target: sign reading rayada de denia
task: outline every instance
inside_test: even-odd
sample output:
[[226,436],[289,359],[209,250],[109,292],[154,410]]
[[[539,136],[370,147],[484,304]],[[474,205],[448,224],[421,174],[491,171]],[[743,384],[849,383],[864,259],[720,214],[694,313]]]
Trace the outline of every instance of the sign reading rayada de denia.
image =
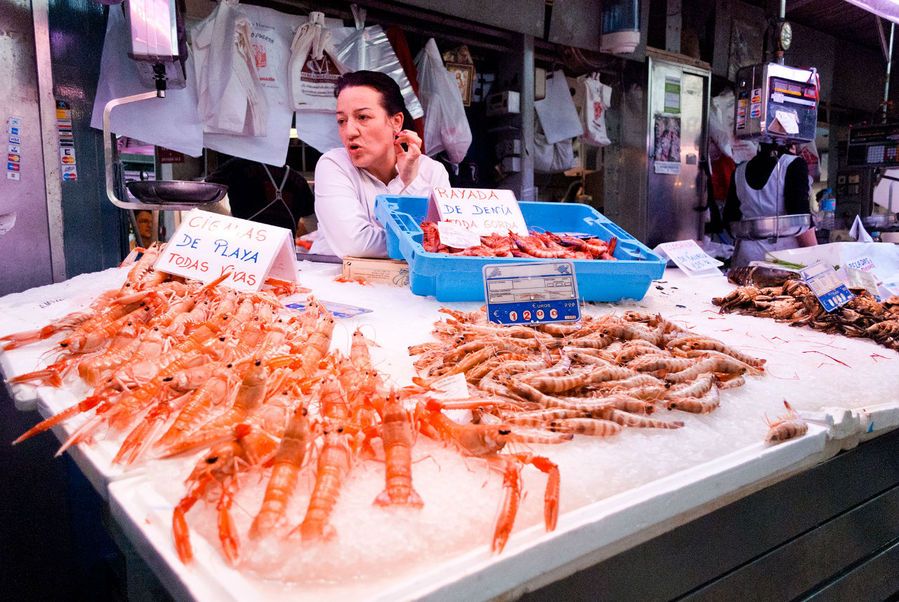
[[515,196],[511,190],[497,189],[443,188],[435,186],[430,197],[427,220],[434,222],[446,221],[455,223],[479,235],[488,235],[493,233],[506,234],[510,231],[522,235],[528,235],[528,229]]
[[268,277],[294,282],[296,278],[296,257],[292,233],[287,229],[194,209],[187,214],[155,264],[155,268],[166,273],[178,275],[208,283],[230,272],[222,284],[241,291],[257,292]]

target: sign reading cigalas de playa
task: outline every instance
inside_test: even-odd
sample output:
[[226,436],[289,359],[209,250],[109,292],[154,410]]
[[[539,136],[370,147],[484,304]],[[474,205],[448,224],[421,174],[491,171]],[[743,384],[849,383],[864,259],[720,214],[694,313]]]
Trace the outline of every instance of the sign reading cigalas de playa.
[[229,276],[223,281],[223,285],[242,291],[257,292],[268,277],[289,281],[296,281],[296,257],[292,233],[288,229],[193,209],[185,217],[157,260],[155,268],[161,271],[201,281],[207,283],[229,272]]

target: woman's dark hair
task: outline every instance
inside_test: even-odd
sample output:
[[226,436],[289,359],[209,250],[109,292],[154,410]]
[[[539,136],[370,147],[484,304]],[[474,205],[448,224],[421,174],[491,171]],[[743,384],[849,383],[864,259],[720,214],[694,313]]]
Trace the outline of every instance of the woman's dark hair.
[[389,116],[403,112],[404,120],[403,128],[412,129],[412,119],[405,107],[405,103],[399,86],[394,79],[384,73],[365,70],[360,70],[344,74],[338,78],[335,89],[335,96],[339,95],[342,90],[349,87],[357,87],[362,86],[369,87],[380,93],[382,106]]

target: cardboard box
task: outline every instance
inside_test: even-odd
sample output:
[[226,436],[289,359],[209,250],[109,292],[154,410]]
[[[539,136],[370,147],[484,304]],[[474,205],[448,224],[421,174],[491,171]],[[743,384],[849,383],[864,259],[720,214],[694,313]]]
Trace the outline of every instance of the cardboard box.
[[393,259],[383,259],[352,257],[344,257],[342,271],[342,277],[349,280],[363,280],[367,282],[402,287],[409,285],[409,269],[406,261]]

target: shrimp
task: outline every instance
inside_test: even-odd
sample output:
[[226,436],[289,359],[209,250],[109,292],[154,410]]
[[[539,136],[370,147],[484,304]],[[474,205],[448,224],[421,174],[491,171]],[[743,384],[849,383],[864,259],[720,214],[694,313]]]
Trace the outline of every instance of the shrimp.
[[423,506],[423,500],[413,488],[411,465],[412,431],[409,415],[395,392],[391,391],[382,413],[381,435],[385,453],[386,487],[374,500],[374,504],[382,506],[392,504],[399,504],[419,507]]
[[680,421],[675,421],[671,422],[650,418],[609,407],[590,412],[590,417],[613,421],[623,426],[642,428],[653,428],[674,429],[684,427],[684,422]]
[[159,439],[153,447],[164,457],[180,453],[194,447],[188,436],[203,424],[208,418],[213,408],[223,408],[218,411],[223,411],[226,403],[230,399],[234,376],[228,370],[221,370],[213,375],[204,385],[192,393],[187,402],[167,431]]
[[369,344],[374,344],[365,337],[360,328],[356,328],[352,336],[349,359],[352,364],[360,371],[366,371],[372,369],[371,359],[369,347]]
[[329,523],[330,517],[339,496],[343,479],[349,470],[351,457],[346,435],[343,428],[334,424],[328,424],[324,429],[324,442],[319,457],[315,484],[305,517],[299,528],[303,542],[309,542],[324,539],[331,539],[336,536],[336,531]]
[[598,385],[600,390],[605,391],[609,390],[614,391],[625,389],[629,389],[655,387],[663,385],[663,381],[650,374],[642,373],[623,379],[603,382]]
[[342,422],[347,420],[351,414],[346,392],[339,379],[330,375],[322,382],[320,396],[320,411],[322,416],[329,419]]
[[190,362],[195,360],[195,354],[202,351],[205,343],[212,339],[227,325],[231,323],[229,315],[219,315],[196,329],[185,341],[172,350],[171,355],[173,359],[148,382],[131,392],[114,406],[108,417],[111,425],[118,430],[122,430],[133,421],[135,415],[150,404],[156,398],[163,383],[185,367]]
[[556,377],[551,376],[530,378],[524,377],[517,380],[524,380],[533,387],[545,393],[558,393],[581,387],[586,385],[627,378],[635,375],[636,372],[628,368],[609,365],[597,369],[593,367],[577,372],[573,372],[569,375]]
[[696,380],[688,384],[687,383],[675,385],[668,389],[665,395],[667,398],[700,397],[706,395],[715,384],[716,380],[713,374],[708,373],[699,376]]
[[129,271],[127,275],[126,280],[119,291],[119,296],[141,289],[142,282],[147,275],[152,269],[154,264],[160,253],[162,247],[157,243],[155,243],[146,249],[138,247],[134,249],[124,261],[122,265],[126,265],[132,257],[138,254],[142,254]]
[[133,324],[127,324],[113,339],[104,353],[88,358],[78,364],[78,374],[84,381],[93,386],[97,386],[105,376],[123,364],[136,353],[140,346],[142,338],[139,334],[139,329]]
[[256,359],[248,369],[236,372],[237,376],[243,372],[243,379],[237,389],[232,405],[217,417],[205,423],[196,431],[192,433],[191,438],[201,439],[218,436],[222,430],[228,430],[237,424],[242,422],[262,404],[265,395],[268,378],[268,373],[263,361]]
[[251,539],[256,539],[273,533],[280,528],[286,525],[286,509],[289,498],[295,489],[298,477],[311,437],[306,407],[302,404],[297,406],[284,432],[273,462],[272,472],[267,484],[261,508],[254,519],[249,532]]
[[[172,376],[166,379],[167,386],[178,392],[185,393],[193,391],[203,386],[214,374],[218,370],[222,368],[222,363],[210,361],[207,356],[198,356],[195,363],[193,362]],[[228,369],[232,368],[232,364],[227,364]]]
[[153,444],[159,432],[168,420],[173,410],[178,407],[189,396],[183,395],[171,401],[164,399],[149,410],[142,421],[136,425],[126,437],[117,453],[112,460],[113,464],[123,463],[130,466],[149,446]]
[[503,421],[510,424],[537,427],[541,427],[553,420],[571,418],[587,417],[589,413],[581,410],[562,408],[553,408],[549,409],[539,410],[528,412],[511,412],[503,414]]
[[327,353],[330,346],[335,321],[330,313],[324,310],[326,313],[318,319],[314,329],[306,340],[305,347],[299,358],[299,365],[294,372],[298,378],[310,378],[318,368],[318,364]]
[[100,404],[105,402],[111,393],[103,395],[92,395],[79,402],[44,420],[27,431],[12,442],[15,445],[39,433],[46,431],[72,417],[81,413],[85,413],[97,408]]
[[420,424],[423,433],[430,437],[451,445],[460,451],[468,455],[481,457],[497,453],[505,444],[505,436],[511,432],[506,425],[472,424],[461,424],[454,421],[442,413],[443,404],[430,399],[423,407],[419,406],[418,411],[424,411],[423,419]]
[[179,557],[184,564],[191,564],[193,557],[186,518],[186,514],[213,485],[219,484],[221,491],[217,505],[219,536],[225,555],[230,564],[235,564],[239,556],[239,538],[229,511],[233,500],[233,488],[236,487],[238,471],[265,464],[276,451],[277,445],[274,439],[260,430],[243,424],[235,427],[232,439],[212,448],[199,462],[187,480],[191,485],[188,492],[175,507],[172,520],[175,547]]
[[682,383],[691,381],[702,374],[710,372],[718,372],[741,375],[749,371],[757,372],[759,370],[737,360],[723,355],[719,357],[710,357],[705,359],[701,359],[686,369],[676,372],[669,373],[664,376],[665,380],[671,383]]
[[615,361],[620,364],[627,363],[640,356],[659,352],[659,348],[650,342],[643,339],[632,339],[623,345],[620,351],[615,354]]
[[158,372],[160,359],[169,345],[158,327],[152,327],[141,339],[139,345],[133,354],[124,362],[118,366],[117,375],[131,380],[136,383],[144,383],[148,381]]
[[[558,467],[544,457],[525,454],[497,455],[508,440],[514,440],[514,433],[505,424],[459,424],[444,415],[440,402],[430,400],[423,406],[419,405],[418,410],[424,412],[424,419],[421,424],[432,429],[431,435],[453,445],[464,454],[484,458],[494,468],[502,472],[504,496],[495,526],[491,547],[493,552],[500,553],[506,544],[517,514],[521,493],[520,469],[523,465],[530,464],[548,475],[544,512],[547,532],[555,528],[558,513],[559,479]],[[558,442],[569,439],[564,437],[552,442]]]
[[601,437],[612,436],[619,433],[623,429],[622,425],[609,420],[590,418],[569,418],[551,421],[549,424],[549,430],[556,432],[562,432]]
[[664,403],[665,407],[670,410],[679,410],[687,412],[703,414],[708,413],[720,406],[720,399],[717,387],[712,386],[707,394],[702,397],[672,397],[667,399]]
[[677,358],[666,355],[656,354],[645,354],[635,358],[628,363],[627,367],[640,372],[655,372],[659,371],[668,372],[676,372],[687,369],[697,361],[689,358]]
[[499,456],[493,462],[503,474],[503,487],[504,495],[499,514],[494,530],[491,546],[491,552],[499,554],[504,548],[511,533],[520,502],[521,494],[521,463],[514,461],[510,458]]
[[774,421],[766,419],[769,429],[765,438],[765,443],[774,444],[794,438],[802,436],[808,432],[808,424],[798,414],[785,399],[784,404],[788,412]]
[[511,238],[520,251],[528,255],[533,257],[549,259],[562,257],[566,254],[550,250],[537,244],[532,237],[521,237],[510,233]]
[[687,348],[695,350],[714,350],[725,354],[756,368],[761,368],[767,363],[765,359],[756,358],[731,347],[718,340],[707,337],[697,336],[687,336],[670,340],[666,346],[669,348]]
[[7,350],[11,350],[25,346],[38,341],[46,339],[62,331],[72,330],[78,327],[95,316],[95,312],[87,312],[77,311],[69,314],[39,329],[32,330],[13,333],[0,337],[0,342],[6,342],[0,349]]
[[66,338],[59,342],[59,347],[72,354],[84,354],[100,349],[131,320],[146,322],[150,319],[153,307],[159,307],[160,297],[154,297],[154,304],[146,300],[125,305],[115,306],[104,314],[102,318],[87,321]]

